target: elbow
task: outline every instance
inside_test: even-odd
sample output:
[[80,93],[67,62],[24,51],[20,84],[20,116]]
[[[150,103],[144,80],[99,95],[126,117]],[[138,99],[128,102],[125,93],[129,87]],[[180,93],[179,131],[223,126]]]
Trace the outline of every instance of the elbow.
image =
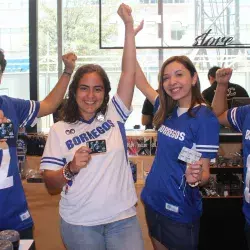
[[48,193],[52,196],[53,195],[57,195],[61,193],[62,189],[61,188],[57,188],[53,187],[52,186],[48,184],[49,183],[45,181],[45,186],[47,190]]

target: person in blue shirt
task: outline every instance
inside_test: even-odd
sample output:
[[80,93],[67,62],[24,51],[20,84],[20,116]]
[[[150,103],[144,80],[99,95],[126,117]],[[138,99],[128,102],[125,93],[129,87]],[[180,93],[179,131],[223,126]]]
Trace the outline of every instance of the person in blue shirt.
[[[146,218],[150,235],[155,249],[160,250],[164,249],[195,250],[198,246],[199,220],[202,213],[202,199],[198,187],[207,183],[210,176],[209,168],[211,159],[215,158],[219,147],[219,123],[216,117],[210,108],[206,106],[205,102],[201,95],[199,78],[195,67],[188,57],[184,56],[173,56],[166,60],[161,67],[159,84],[158,89],[159,94],[149,85],[138,63],[136,71],[136,85],[146,97],[155,107],[156,111],[153,122],[157,130],[157,139],[158,143],[155,158],[151,170],[148,175],[146,181],[145,186],[141,194],[141,198],[145,206]],[[183,147],[195,150],[201,153],[201,158],[191,164],[177,159]]]
[[220,124],[227,127],[231,127],[235,130],[242,133],[243,160],[244,164],[243,178],[244,178],[243,211],[246,221],[245,231],[248,244],[248,249],[250,249],[250,193],[249,189],[250,183],[250,124],[250,105],[235,107],[228,109],[227,96],[227,92],[229,81],[231,77],[232,73],[232,69],[228,68],[221,68],[216,73],[216,80],[218,84],[212,104],[213,109],[219,120]]
[[[17,151],[16,145],[19,128],[29,126],[35,125],[37,117],[45,116],[54,112],[61,102],[67,89],[70,77],[75,67],[76,55],[73,53],[68,53],[62,57],[65,67],[65,69],[57,84],[44,100],[39,102],[35,101],[12,98],[4,95],[0,96],[0,124],[7,122],[11,122],[13,126],[13,136],[9,136],[8,139],[0,141],[0,231],[9,229],[19,231],[21,239],[33,239],[33,221],[31,217],[19,174]],[[0,51],[0,83],[6,66],[6,60],[2,49]]]

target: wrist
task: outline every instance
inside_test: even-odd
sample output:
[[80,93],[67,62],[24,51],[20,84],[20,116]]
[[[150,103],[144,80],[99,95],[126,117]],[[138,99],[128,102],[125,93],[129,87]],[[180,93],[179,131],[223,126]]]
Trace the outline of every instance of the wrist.
[[67,181],[71,181],[75,179],[73,178],[79,173],[76,173],[72,172],[70,168],[70,163],[72,162],[70,162],[68,163],[64,166],[62,170],[63,176]]
[[68,168],[70,172],[74,175],[76,175],[80,172],[78,171],[76,171],[72,170],[72,166],[71,162],[72,164],[71,160],[68,164]]
[[194,182],[196,183],[189,183],[188,182],[189,186],[193,187],[197,187],[201,182],[201,180],[198,181]]
[[72,72],[69,70],[64,69],[63,74],[67,75],[71,77],[71,76],[73,72]]

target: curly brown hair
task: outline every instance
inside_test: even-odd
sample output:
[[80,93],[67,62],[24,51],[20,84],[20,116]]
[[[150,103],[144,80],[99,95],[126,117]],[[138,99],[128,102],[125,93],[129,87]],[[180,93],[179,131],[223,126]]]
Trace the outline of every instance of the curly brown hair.
[[[182,55],[183,56],[173,56],[167,59],[163,64],[160,71],[159,84],[158,88],[160,105],[158,110],[155,115],[153,121],[154,126],[158,129],[163,123],[166,118],[166,117],[170,116],[173,111],[174,107],[177,105],[177,101],[173,100],[166,92],[164,89],[163,84],[163,79],[164,71],[166,66],[173,62],[177,62],[182,64],[190,73],[193,78],[196,72],[197,73],[197,71],[194,65],[190,59],[186,56]],[[194,117],[194,115],[191,111],[194,106],[198,103],[198,104],[205,103],[205,101],[202,96],[201,94],[199,78],[197,74],[197,79],[196,85],[192,86],[192,96],[190,108],[188,110],[188,114],[193,117]]]
[[0,73],[3,73],[6,67],[7,63],[4,55],[4,52],[1,48],[0,50]]
[[81,116],[79,110],[78,105],[76,101],[76,94],[79,82],[82,77],[86,74],[95,72],[96,73],[100,76],[103,82],[104,86],[104,98],[103,102],[101,106],[96,112],[96,114],[100,112],[105,115],[109,99],[109,93],[111,89],[110,82],[108,77],[104,69],[100,66],[96,64],[87,64],[78,68],[74,75],[73,79],[69,87],[67,97],[64,101],[62,107],[59,112],[60,120],[62,120],[69,123],[74,123],[80,120]]

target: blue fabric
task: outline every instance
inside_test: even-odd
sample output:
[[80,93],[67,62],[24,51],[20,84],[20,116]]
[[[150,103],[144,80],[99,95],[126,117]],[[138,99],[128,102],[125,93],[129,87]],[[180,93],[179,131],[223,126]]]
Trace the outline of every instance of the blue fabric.
[[136,216],[118,221],[102,225],[88,227],[79,225],[73,225],[68,223],[61,219],[61,231],[62,237],[67,249],[82,250],[143,250],[144,248],[142,236],[140,227]]
[[199,230],[200,224],[199,220],[189,224],[178,223],[172,220],[167,217],[160,214],[155,211],[148,206],[145,206],[146,219],[149,231],[150,236],[155,239],[170,250],[178,249],[179,250],[197,250],[198,248]]
[[157,141],[157,149],[155,158],[151,170],[148,174],[144,188],[141,195],[142,200],[156,211],[176,221],[183,223],[190,223],[199,219],[202,212],[202,200],[198,188],[193,188],[186,184],[185,175],[186,167],[186,163],[178,160],[178,156],[184,146],[191,149],[192,148],[202,153],[202,158],[207,158],[211,159],[216,157],[219,146],[219,124],[218,120],[210,109],[202,105],[192,109],[196,117],[191,117],[187,112],[179,116],[177,114],[177,107],[173,112],[163,123],[158,130]]
[[244,174],[244,193],[243,212],[245,216],[247,223],[250,224],[250,105],[245,105],[247,106],[243,106],[235,108],[229,109],[227,113],[227,117],[230,124],[235,130],[241,132],[242,134],[243,157],[244,167],[243,176]]
[[[2,110],[7,118],[13,123],[14,131],[14,136],[6,141],[8,148],[3,150],[1,148],[1,164],[0,174],[2,175],[0,181],[0,230],[11,229],[20,231],[32,227],[33,223],[32,219],[29,213],[27,203],[23,189],[20,177],[18,165],[17,152],[16,145],[19,126],[27,126],[32,124],[37,116],[40,106],[39,102],[29,101],[7,97],[8,96],[0,96],[0,110]],[[5,183],[9,180],[10,185],[6,186]],[[6,174],[6,177],[2,177]]]

